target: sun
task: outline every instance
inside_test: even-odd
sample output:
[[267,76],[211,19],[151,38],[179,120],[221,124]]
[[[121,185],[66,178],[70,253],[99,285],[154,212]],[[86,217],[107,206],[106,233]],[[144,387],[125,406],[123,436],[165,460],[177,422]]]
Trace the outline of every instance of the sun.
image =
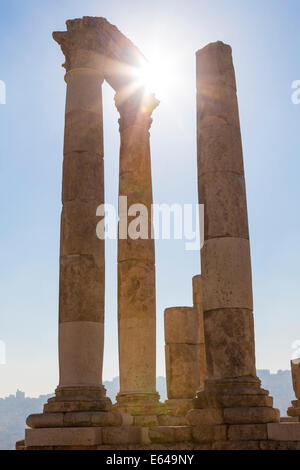
[[157,98],[162,99],[166,97],[168,88],[168,83],[170,83],[168,70],[166,64],[164,60],[157,57],[150,62],[143,62],[139,68],[135,72],[137,82],[136,85],[140,87],[144,87],[147,92],[156,94]]

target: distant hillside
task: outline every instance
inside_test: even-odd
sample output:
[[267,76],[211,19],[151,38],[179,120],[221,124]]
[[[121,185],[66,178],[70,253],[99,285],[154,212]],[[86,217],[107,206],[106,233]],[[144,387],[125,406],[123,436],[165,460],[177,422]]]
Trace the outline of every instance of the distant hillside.
[[[43,395],[36,398],[25,397],[25,393],[18,390],[15,395],[11,395],[3,399],[0,399],[0,450],[9,450],[15,448],[15,442],[24,438],[25,420],[29,414],[41,412],[46,401],[52,395]],[[291,372],[289,370],[283,371],[279,371],[275,374],[271,374],[269,370],[258,370],[257,373],[262,382],[263,388],[267,389],[274,398],[274,406],[280,409],[282,416],[286,416],[286,411],[294,397],[292,386]],[[117,377],[110,381],[105,381],[104,384],[107,390],[107,394],[114,403],[115,397],[119,390],[119,378]],[[157,389],[163,402],[166,398],[166,385],[164,377],[157,377]]]

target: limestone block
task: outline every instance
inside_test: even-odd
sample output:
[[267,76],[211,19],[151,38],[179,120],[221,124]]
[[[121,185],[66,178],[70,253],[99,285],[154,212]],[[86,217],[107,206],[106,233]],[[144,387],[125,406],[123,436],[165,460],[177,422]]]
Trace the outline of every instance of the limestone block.
[[55,428],[33,429],[25,429],[25,446],[28,447],[59,446],[85,446],[102,445],[102,428],[93,427],[83,428],[85,427],[73,428],[64,427],[66,428]]
[[233,237],[249,239],[247,208],[245,185],[244,177],[230,172],[213,172],[199,176],[199,203],[204,205],[204,217],[205,219],[204,232],[205,241],[211,238]]
[[267,392],[263,393],[264,391],[258,388],[252,392],[255,392],[250,395],[250,390],[246,388],[243,391],[239,386],[237,391],[233,389],[227,390],[223,388],[219,391],[207,389],[197,394],[197,398],[194,399],[194,408],[204,408],[208,407],[217,408],[225,408],[248,407],[273,407],[273,397],[268,396]]
[[156,443],[181,442],[190,441],[192,436],[192,430],[190,426],[158,426],[149,429],[149,437],[151,441]]
[[147,441],[147,428],[145,428],[134,426],[121,426],[119,427],[106,427],[102,428],[102,437],[103,443],[108,445],[113,444],[135,444],[142,443]]
[[280,420],[281,423],[290,423],[294,422],[298,423],[299,422],[299,418],[297,417],[292,417],[286,416],[288,417],[281,417]]
[[64,413],[51,413],[47,414],[32,414],[27,417],[26,422],[27,426],[31,428],[38,428],[55,427],[55,428],[64,426],[63,425],[64,417]]
[[178,416],[166,415],[162,415],[158,417],[158,422],[160,426],[187,426],[188,424],[188,422],[185,416]]
[[66,113],[76,110],[82,110],[97,113],[102,112],[102,91],[101,87],[103,80],[99,73],[89,68],[83,68],[71,71],[66,76],[67,85],[66,106]]
[[244,440],[248,441],[261,440],[268,440],[267,431],[267,424],[253,424],[247,425],[233,425],[229,426],[228,431],[228,440],[239,440],[243,441]]
[[139,416],[135,416],[133,417],[134,421],[134,426],[139,426],[148,427],[157,426],[158,424],[158,417],[155,415],[148,415],[144,416],[140,415]]
[[283,441],[300,441],[300,423],[271,423],[267,425],[268,435],[268,440]]
[[197,82],[201,84],[202,82],[207,83],[215,83],[221,86],[227,85],[235,89],[236,87],[234,68],[232,58],[232,48],[220,41],[217,42],[211,43],[196,52],[197,66],[196,72],[197,74]]
[[84,201],[95,201],[97,205],[96,207],[104,202],[104,160],[95,154],[91,154],[84,152],[67,153],[64,158],[63,165],[62,201],[65,202],[77,200]]
[[102,117],[100,111],[96,113],[82,110],[74,110],[65,114],[65,124],[64,147],[64,155],[74,152],[87,152],[92,154],[96,154],[103,158],[103,130]]
[[90,386],[99,386],[102,382],[103,347],[104,341],[104,324],[99,322],[85,321],[60,322],[59,329],[59,355],[60,377],[60,386],[69,386],[69,387],[81,385]]
[[61,256],[72,255],[92,255],[99,268],[104,268],[105,259],[104,252],[104,240],[98,239],[96,232],[96,227],[99,219],[96,215],[96,212],[98,205],[96,201],[90,202],[85,202],[76,200],[64,203],[61,218],[61,245],[60,243]]
[[293,384],[294,392],[297,399],[300,400],[300,359],[296,359],[298,360],[292,360],[291,363],[291,367]]
[[260,442],[258,441],[241,441],[243,440],[236,441],[229,440],[225,441],[218,441],[212,444],[212,450],[245,450],[247,451],[260,450]]
[[195,396],[199,383],[198,345],[182,344],[168,344],[165,346],[166,362],[167,394],[169,399],[188,398],[192,398]]
[[60,282],[59,305],[59,322],[82,321],[104,321],[104,287],[105,277],[104,266],[99,267],[96,262],[94,256],[82,255],[63,256],[60,260]]
[[185,416],[190,409],[193,409],[193,399],[187,399],[181,398],[183,399],[170,399],[165,401],[166,408],[168,415],[175,416],[173,417]]
[[224,424],[223,413],[222,409],[210,408],[204,409],[194,409],[189,411],[186,416],[189,424],[193,426],[202,425],[213,425]]
[[121,414],[110,412],[72,412],[68,413],[65,413],[64,418],[64,425],[74,427],[87,426],[85,427],[94,426],[121,426],[123,420]]
[[198,425],[194,426],[192,431],[193,441],[201,443],[206,443],[218,441],[227,439],[227,425],[208,425],[204,424],[202,425]]
[[164,315],[165,343],[168,344],[176,344],[180,343],[193,344],[198,344],[200,341],[199,320],[199,316],[197,311],[192,307],[176,307],[174,308],[169,308],[165,310]]
[[206,241],[201,252],[201,260],[203,281],[203,295],[204,303],[203,308],[204,312],[211,310],[229,308],[240,308],[253,310],[252,287],[252,277],[251,270],[249,241],[241,238],[219,238]]
[[198,175],[200,176],[210,172],[231,172],[240,175],[244,175],[244,169],[242,148],[241,133],[239,128],[226,123],[225,121],[217,117],[212,117],[199,124],[197,136],[198,158]]
[[[44,414],[61,413],[77,412],[92,411],[110,411],[112,407],[110,400],[106,397],[96,400],[87,400],[73,399],[69,401],[57,401],[57,397],[55,397],[52,402],[51,398],[44,406]],[[127,425],[132,424],[127,422],[123,422],[122,424]]]
[[204,319],[206,342],[206,354],[207,376],[210,379],[219,379],[228,377],[243,377],[256,375],[255,364],[254,325],[253,315],[250,310],[229,308],[205,312]]
[[254,424],[278,422],[280,421],[280,413],[278,409],[271,408],[265,407],[249,407],[245,408],[240,407],[236,408],[224,408],[224,422],[228,424]]

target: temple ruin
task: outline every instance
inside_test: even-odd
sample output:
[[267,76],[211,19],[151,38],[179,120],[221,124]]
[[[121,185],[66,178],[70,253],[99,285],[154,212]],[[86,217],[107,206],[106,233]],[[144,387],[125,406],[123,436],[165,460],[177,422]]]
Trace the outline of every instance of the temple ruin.
[[[102,381],[104,334],[105,274],[105,242],[96,236],[96,208],[104,202],[103,119],[101,86],[105,79],[115,91],[115,103],[119,112],[120,148],[119,194],[128,198],[128,205],[145,204],[151,215],[152,195],[150,140],[151,115],[160,102],[142,87],[133,88],[134,77],[129,71],[142,65],[143,55],[118,29],[103,18],[86,17],[67,21],[67,31],[52,34],[65,56],[67,93],[66,97],[60,252],[59,317],[59,383],[54,396],[45,404],[43,413],[28,417],[24,440],[17,443],[17,449],[189,449],[193,450],[220,449],[270,450],[275,449],[300,449],[300,412],[299,365],[293,375],[297,400],[289,410],[291,420],[280,422],[279,410],[273,408],[273,401],[256,376],[251,266],[245,180],[235,75],[230,46],[220,42],[210,44],[196,53],[197,69],[198,202],[204,205],[204,245],[201,251],[201,275],[193,277],[193,306],[168,308],[165,312],[165,350],[168,400],[162,404],[156,389],[156,319],[155,248],[153,239],[132,239],[120,233],[118,239],[118,319],[120,390],[114,405],[106,396]],[[119,207],[120,221],[125,215]],[[149,216],[149,232],[152,223]]]

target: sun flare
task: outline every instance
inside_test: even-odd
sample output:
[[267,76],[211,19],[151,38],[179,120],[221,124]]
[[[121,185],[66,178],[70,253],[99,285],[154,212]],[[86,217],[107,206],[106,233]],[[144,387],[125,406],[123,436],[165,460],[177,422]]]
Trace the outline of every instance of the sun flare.
[[150,93],[155,93],[158,99],[162,99],[166,97],[168,89],[168,85],[173,81],[170,78],[170,70],[168,70],[166,62],[158,57],[154,61],[148,62],[145,61],[135,72],[137,79],[137,86],[145,87],[146,91]]

